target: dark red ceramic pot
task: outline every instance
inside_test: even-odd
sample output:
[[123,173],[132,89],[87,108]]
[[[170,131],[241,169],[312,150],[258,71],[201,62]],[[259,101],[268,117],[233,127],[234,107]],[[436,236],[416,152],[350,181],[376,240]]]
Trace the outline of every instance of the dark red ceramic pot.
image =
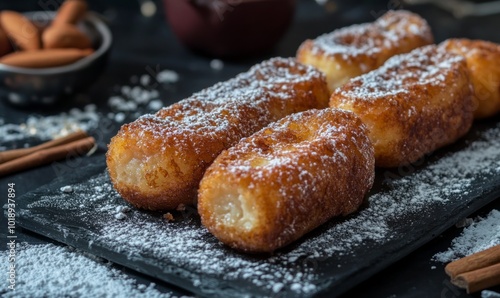
[[174,33],[183,44],[192,49],[216,57],[241,57],[259,53],[270,48],[279,41],[292,21],[295,7],[295,0],[164,0],[164,7],[167,19]]

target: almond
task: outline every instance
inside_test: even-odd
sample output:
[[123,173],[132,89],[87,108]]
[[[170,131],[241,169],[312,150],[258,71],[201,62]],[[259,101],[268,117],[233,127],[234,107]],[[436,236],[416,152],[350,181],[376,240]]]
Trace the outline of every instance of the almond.
[[11,38],[18,47],[23,50],[36,50],[41,48],[40,32],[37,26],[33,24],[30,20],[23,15],[17,12],[11,11],[4,11],[0,13],[0,23],[9,38]]
[[10,41],[7,35],[3,29],[1,25],[0,26],[0,57],[12,51],[12,47],[10,43]]
[[90,39],[82,32],[75,26],[70,24],[60,24],[56,26],[51,26],[46,29],[45,30],[42,35],[43,47],[47,49],[56,48],[77,48],[81,49],[90,48],[92,45]]
[[86,1],[82,0],[65,0],[59,9],[56,16],[53,21],[53,25],[66,24],[75,24],[81,20],[87,11],[87,5]]
[[93,49],[80,49],[69,48],[65,49],[49,49],[30,51],[15,52],[4,56],[0,59],[0,63],[11,66],[30,68],[46,68],[60,66],[70,64],[80,59],[93,53]]

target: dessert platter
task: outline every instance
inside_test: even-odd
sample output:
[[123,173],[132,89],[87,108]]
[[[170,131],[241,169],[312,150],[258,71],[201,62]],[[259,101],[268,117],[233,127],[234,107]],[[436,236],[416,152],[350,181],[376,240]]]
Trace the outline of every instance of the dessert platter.
[[264,61],[231,79],[200,91],[179,102],[124,125],[110,143],[106,155],[90,157],[89,165],[23,197],[19,204],[19,224],[28,229],[203,296],[293,296],[339,295],[431,240],[461,219],[496,199],[500,194],[500,87],[500,46],[487,41],[454,39],[435,46],[429,25],[418,15],[400,10],[390,11],[373,22],[340,29],[303,43],[294,58],[275,58]]

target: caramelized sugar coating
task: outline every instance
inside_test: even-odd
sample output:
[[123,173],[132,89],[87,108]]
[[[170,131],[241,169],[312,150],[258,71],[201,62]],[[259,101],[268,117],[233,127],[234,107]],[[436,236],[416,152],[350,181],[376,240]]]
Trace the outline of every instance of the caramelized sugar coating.
[[426,154],[453,142],[465,134],[472,124],[474,103],[469,73],[464,58],[432,45],[416,49],[409,53],[392,57],[382,67],[364,75],[351,79],[348,83],[334,91],[330,99],[330,106],[352,111],[357,114],[368,127],[370,136],[375,148],[376,166],[393,167],[414,162]]
[[474,117],[479,119],[490,117],[500,112],[500,45],[491,42],[479,40],[459,39],[449,39],[439,45],[451,52],[464,56],[471,74],[472,81],[474,88],[474,93],[477,107],[474,112]]
[[342,85],[349,79],[377,68],[383,64],[387,59],[397,54],[408,52],[416,48],[433,43],[433,37],[430,27],[424,19],[413,13],[402,10],[388,12],[372,23],[359,24],[339,29],[327,34],[322,35],[313,40],[306,40],[300,47],[297,53],[297,60],[303,63],[315,66],[327,76],[327,82],[331,92],[337,87]]
[[177,103],[163,109],[153,115],[146,115],[129,124],[124,125],[111,141],[107,154],[107,164],[110,176],[114,186],[123,198],[137,207],[154,210],[174,209],[180,204],[195,204],[198,186],[206,169],[222,150],[226,149],[270,123],[290,114],[314,108],[324,108],[328,106],[329,94],[323,74],[312,67],[303,65],[292,59],[275,58],[264,62],[228,81],[219,83]]
[[351,112],[333,109],[307,111],[288,116],[277,122],[242,140],[238,144],[222,153],[208,169],[200,185],[198,200],[198,208],[203,224],[222,242],[236,249],[248,252],[271,252],[297,239],[335,216],[350,214],[358,209],[364,197],[371,187],[374,179],[374,149],[368,137],[365,125]]

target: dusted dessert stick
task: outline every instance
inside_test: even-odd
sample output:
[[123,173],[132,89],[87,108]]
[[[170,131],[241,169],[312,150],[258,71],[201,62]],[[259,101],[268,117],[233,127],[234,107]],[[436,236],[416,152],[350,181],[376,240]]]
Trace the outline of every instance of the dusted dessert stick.
[[124,125],[111,141],[107,155],[107,164],[110,176],[114,186],[124,199],[138,207],[152,210],[173,209],[180,204],[195,204],[199,183],[206,169],[210,165],[220,152],[269,124],[289,114],[314,108],[324,108],[328,106],[329,94],[323,74],[312,67],[303,65],[292,59],[275,58],[256,65],[247,72],[243,73],[228,81],[219,83],[177,103],[163,109],[153,115],[146,115],[129,124]]
[[476,103],[476,107],[474,111],[474,117],[478,119],[490,117],[500,112],[500,45],[491,42],[479,40],[459,39],[449,39],[439,45],[448,51],[464,56],[471,74]]
[[289,116],[263,129],[222,153],[208,169],[200,184],[198,200],[198,210],[203,224],[222,242],[234,248],[248,252],[271,252],[297,239],[335,216],[350,214],[358,209],[374,180],[374,149],[368,137],[365,125],[351,112],[333,109],[311,110]]
[[361,76],[351,79],[348,83],[334,91],[330,100],[330,106],[352,111],[357,114],[368,127],[370,139],[374,143],[376,165],[383,167],[394,167],[414,162],[425,155],[443,146],[452,143],[467,133],[472,124],[474,103],[469,73],[464,58],[433,45],[429,45],[391,58],[380,68]]
[[331,92],[337,87],[342,85],[349,79],[365,73],[379,67],[389,58],[394,55],[408,52],[416,48],[433,43],[433,37],[430,27],[424,19],[413,13],[402,10],[388,12],[372,23],[359,24],[339,29],[327,34],[322,35],[313,40],[306,40],[300,47],[297,53],[297,58],[299,62],[312,65],[324,72],[327,78],[327,82]]

